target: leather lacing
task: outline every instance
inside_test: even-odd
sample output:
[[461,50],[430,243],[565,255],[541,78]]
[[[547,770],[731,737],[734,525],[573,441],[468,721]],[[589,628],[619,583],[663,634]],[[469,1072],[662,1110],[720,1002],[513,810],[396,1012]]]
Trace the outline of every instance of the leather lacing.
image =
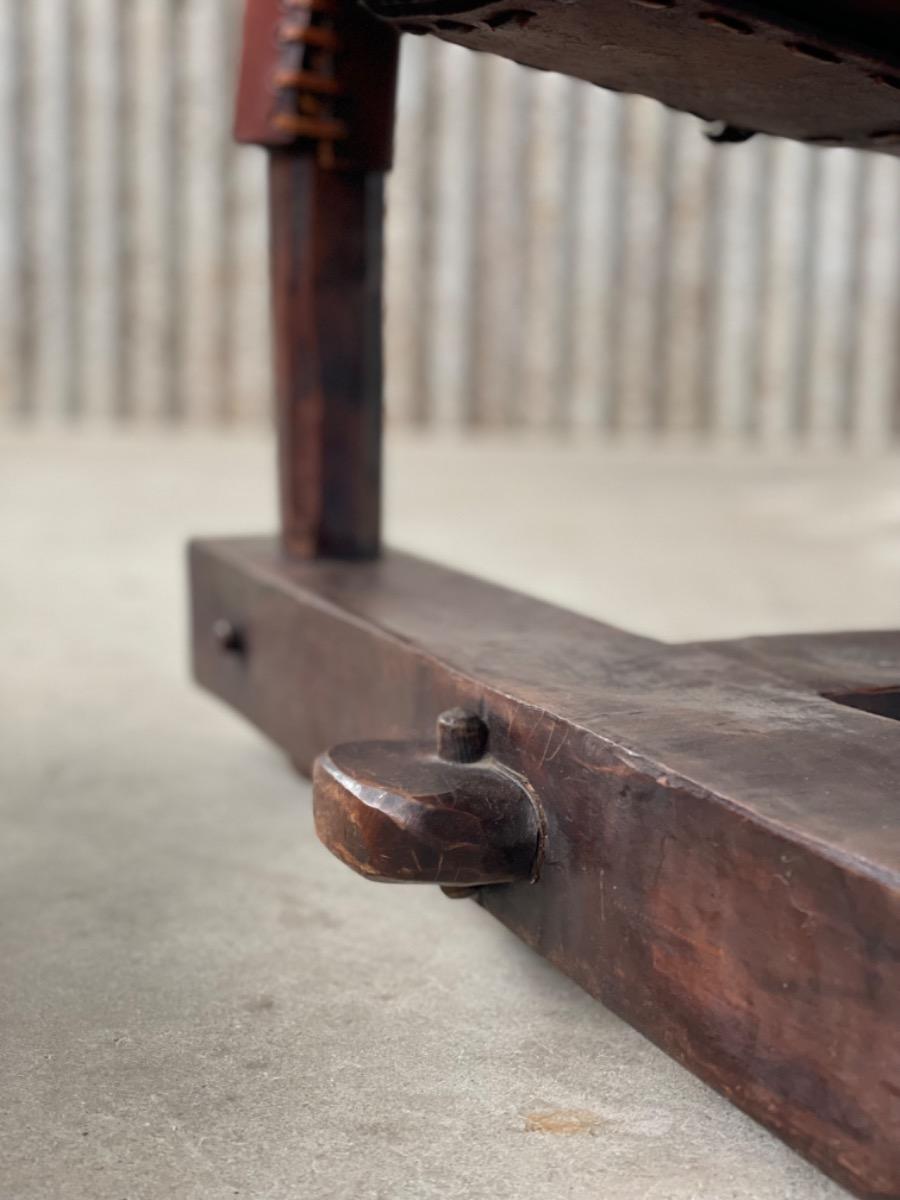
[[347,123],[339,116],[339,105],[343,91],[337,73],[337,62],[341,46],[335,20],[338,6],[336,0],[283,0],[284,14],[278,30],[280,60],[274,83],[276,91],[276,110],[273,120],[275,127],[297,138],[308,139],[316,143],[319,162],[324,166],[334,166],[336,143],[346,140],[349,134]]

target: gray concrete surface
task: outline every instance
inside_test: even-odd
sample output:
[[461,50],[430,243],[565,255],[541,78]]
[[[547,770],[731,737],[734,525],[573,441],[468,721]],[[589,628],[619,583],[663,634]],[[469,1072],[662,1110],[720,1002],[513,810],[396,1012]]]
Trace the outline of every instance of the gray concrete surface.
[[[270,522],[269,454],[262,441],[27,437],[0,440],[0,587],[5,645],[0,678],[0,1190],[3,1200],[435,1199],[827,1200],[844,1194],[524,948],[478,909],[429,891],[366,885],[328,857],[313,839],[306,786],[252,730],[189,684],[185,668],[182,542],[190,531],[227,532],[265,528]],[[394,540],[660,635],[724,634],[782,626],[896,623],[900,492],[891,463],[783,465],[540,450],[400,444],[394,451],[390,510]],[[466,514],[481,515],[481,538],[461,540]]]

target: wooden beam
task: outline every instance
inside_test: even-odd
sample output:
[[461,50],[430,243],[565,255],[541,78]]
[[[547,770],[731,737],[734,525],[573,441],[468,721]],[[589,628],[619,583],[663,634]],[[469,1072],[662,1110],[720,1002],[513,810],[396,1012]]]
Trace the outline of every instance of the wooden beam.
[[[806,683],[718,647],[662,645],[401,554],[364,564],[285,562],[271,541],[248,539],[196,544],[192,551],[194,667],[197,679],[272,737],[304,772],[331,745],[362,740],[432,740],[436,716],[459,705],[486,723],[491,760],[528,783],[542,808],[546,826],[539,880],[480,888],[479,902],[538,951],[685,1065],[841,1182],[865,1196],[900,1196],[900,823],[897,819],[900,737],[896,722],[824,698]],[[213,632],[224,622],[241,634],[230,651]]]

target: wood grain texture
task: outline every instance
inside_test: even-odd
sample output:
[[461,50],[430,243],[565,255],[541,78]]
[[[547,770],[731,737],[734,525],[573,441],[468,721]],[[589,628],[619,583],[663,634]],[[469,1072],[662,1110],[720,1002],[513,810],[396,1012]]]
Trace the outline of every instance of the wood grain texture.
[[275,33],[282,18],[283,8],[281,0],[249,0],[244,6],[242,50],[235,111],[234,134],[237,142],[263,145],[288,144],[293,140],[285,131],[273,128],[272,119],[274,111],[274,79],[279,65],[279,47]]
[[383,179],[391,158],[398,36],[348,0],[320,0],[303,5],[274,0],[246,0],[244,50],[237,104],[236,135],[240,139],[269,147],[270,244],[283,548],[291,555],[359,558],[375,555],[379,549],[382,394],[382,310]]
[[542,823],[536,801],[523,783],[490,758],[468,762],[450,761],[435,752],[435,743],[395,741],[345,743],[318,757],[312,770],[316,833],[327,848],[356,872],[376,881],[437,884],[457,888],[536,879],[541,855]]
[[[833,703],[806,685],[715,647],[661,645],[400,554],[367,564],[286,563],[268,540],[197,544],[192,551],[194,666],[197,679],[257,724],[304,769],[330,744],[363,739],[430,738],[436,714],[457,704],[482,715],[497,761],[528,780],[545,803],[546,851],[539,882],[483,888],[479,902],[532,946],[705,1080],[861,1196],[900,1196],[900,1028],[900,833],[895,794],[900,748],[895,722]],[[224,617],[245,633],[244,655],[223,654],[210,631]]]
[[751,637],[723,643],[706,643],[709,648],[763,666],[816,692],[837,692],[892,687],[900,683],[900,631],[885,630],[757,637]]
[[383,176],[376,172],[332,170],[321,166],[313,156],[284,151],[271,154],[270,183],[272,302],[275,351],[279,472],[283,539],[286,552],[302,557],[321,555],[355,558],[375,555],[379,549],[382,403],[382,264]]
[[368,0],[369,9],[403,29],[435,35],[472,49],[494,53],[534,67],[561,72],[616,90],[648,95],[672,107],[747,131],[777,134],[824,144],[844,144],[897,153],[900,146],[900,28],[895,5],[814,5],[803,0],[783,4],[733,0],[711,4],[698,0],[535,0],[482,4],[471,0]]

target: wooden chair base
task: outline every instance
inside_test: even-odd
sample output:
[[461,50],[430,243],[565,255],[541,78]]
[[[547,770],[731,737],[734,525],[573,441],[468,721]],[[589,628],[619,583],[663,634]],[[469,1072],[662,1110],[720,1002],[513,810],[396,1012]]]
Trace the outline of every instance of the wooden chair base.
[[[388,770],[406,808],[426,799],[415,783],[439,714],[459,707],[483,721],[485,745],[449,764],[443,798],[467,795],[466,757],[505,777],[499,792],[526,814],[533,796],[543,822],[540,862],[520,868],[520,881],[478,887],[477,900],[529,944],[702,1078],[844,1184],[865,1196],[900,1197],[900,824],[896,819],[900,753],[900,633],[793,637],[704,645],[667,645],[626,633],[433,564],[393,553],[372,562],[287,561],[273,540],[198,541],[190,550],[195,678],[250,719],[308,773],[316,756],[337,743],[378,741],[337,755],[348,796],[368,804],[374,792],[356,777]],[[340,854],[359,823],[333,823],[335,771],[328,767],[329,819],[323,835]],[[421,833],[439,852],[440,883],[460,845],[434,823]],[[368,842],[370,874],[393,866]],[[412,775],[403,775],[404,746],[416,760]]]

